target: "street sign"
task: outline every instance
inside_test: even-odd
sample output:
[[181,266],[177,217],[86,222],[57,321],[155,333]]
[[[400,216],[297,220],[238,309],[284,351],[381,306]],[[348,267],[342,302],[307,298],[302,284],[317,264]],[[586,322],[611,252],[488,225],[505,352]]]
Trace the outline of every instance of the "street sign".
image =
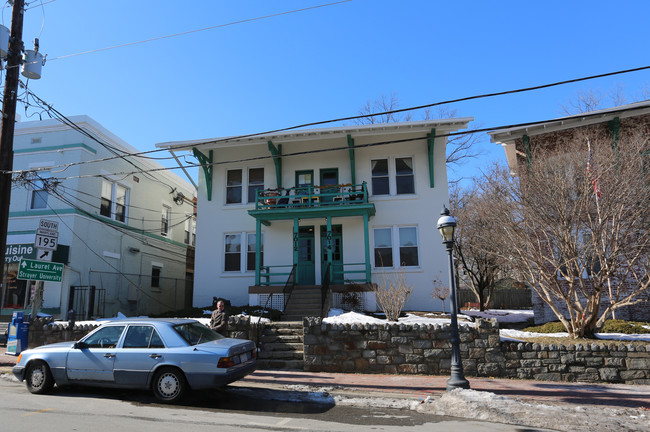
[[64,265],[60,263],[48,262],[25,259],[21,259],[19,266],[19,270],[17,275],[17,279],[24,280],[48,281],[55,282],[61,282],[62,280]]
[[45,219],[39,219],[39,225],[36,231],[35,242],[35,247],[41,249],[56,250],[58,243],[58,222]]
[[58,222],[45,219],[40,219],[39,221],[39,225],[38,229],[41,230],[49,231],[54,232],[58,232]]
[[39,261],[43,261],[50,262],[54,259],[53,258],[54,251],[46,249],[37,249],[37,260]]
[[58,232],[52,232],[42,231],[39,229],[36,234],[35,241],[35,246],[37,249],[41,249],[56,250],[58,243]]

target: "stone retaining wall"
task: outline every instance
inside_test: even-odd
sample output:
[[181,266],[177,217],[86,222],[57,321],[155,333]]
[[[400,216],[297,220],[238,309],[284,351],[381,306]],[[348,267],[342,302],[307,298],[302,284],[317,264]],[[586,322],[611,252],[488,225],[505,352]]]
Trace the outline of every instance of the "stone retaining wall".
[[[100,321],[84,324],[75,324],[71,330],[67,322],[54,322],[52,318],[37,318],[30,321],[28,337],[28,349],[42,345],[68,341],[77,341],[100,325]],[[229,335],[230,337],[254,340],[255,326],[249,325],[249,317],[229,317]]]
[[[522,343],[501,342],[497,320],[478,320],[474,326],[460,325],[460,348],[465,375],[481,377],[504,377],[552,381],[625,383],[632,384],[650,384],[650,351],[642,344],[595,343],[590,345],[563,346]],[[303,323],[304,331],[304,362],[306,371],[405,374],[450,374],[451,350],[449,325],[359,324],[323,324],[320,318],[306,318]]]

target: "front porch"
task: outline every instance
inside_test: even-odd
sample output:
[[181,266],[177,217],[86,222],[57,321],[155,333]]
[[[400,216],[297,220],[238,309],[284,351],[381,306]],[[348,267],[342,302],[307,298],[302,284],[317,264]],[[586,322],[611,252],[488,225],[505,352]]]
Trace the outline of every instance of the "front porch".
[[[256,208],[247,212],[256,219],[256,237],[261,238],[261,225],[271,227],[273,221],[293,221],[293,230],[289,233],[293,239],[293,263],[266,265],[261,263],[261,242],[255,242],[255,286],[275,286],[284,285],[292,273],[297,284],[312,285],[318,283],[318,277],[314,277],[314,264],[315,257],[314,242],[318,235],[321,245],[321,284],[326,279],[333,284],[354,283],[366,284],[371,282],[371,266],[368,221],[375,213],[375,205],[369,202],[366,182],[358,185],[334,185],[326,187],[307,186],[261,190],[257,191]],[[362,262],[344,262],[342,247],[343,234],[340,225],[332,226],[333,218],[359,217],[363,219],[363,240],[364,250]],[[318,234],[313,226],[305,226],[303,222],[312,219],[326,219],[326,225]]]

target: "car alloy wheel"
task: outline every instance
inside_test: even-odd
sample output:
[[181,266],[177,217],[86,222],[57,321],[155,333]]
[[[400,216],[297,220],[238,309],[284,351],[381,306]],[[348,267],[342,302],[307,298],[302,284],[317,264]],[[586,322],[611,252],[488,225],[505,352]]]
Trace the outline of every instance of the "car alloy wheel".
[[176,369],[166,368],[157,373],[154,380],[154,395],[160,400],[164,402],[176,402],[182,398],[187,386],[185,379],[182,373]]
[[26,385],[28,389],[31,393],[40,394],[46,393],[50,391],[54,385],[54,381],[48,366],[43,361],[38,361],[28,366],[25,379]]

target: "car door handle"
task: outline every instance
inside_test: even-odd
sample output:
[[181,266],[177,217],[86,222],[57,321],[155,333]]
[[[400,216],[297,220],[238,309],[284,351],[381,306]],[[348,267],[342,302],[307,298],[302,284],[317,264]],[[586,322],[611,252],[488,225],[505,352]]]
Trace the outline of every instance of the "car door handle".
[[156,354],[151,354],[149,357],[154,359],[158,359],[162,357],[162,355]]
[[104,354],[104,357],[107,358],[114,358],[115,356],[116,355],[111,353],[108,353]]

